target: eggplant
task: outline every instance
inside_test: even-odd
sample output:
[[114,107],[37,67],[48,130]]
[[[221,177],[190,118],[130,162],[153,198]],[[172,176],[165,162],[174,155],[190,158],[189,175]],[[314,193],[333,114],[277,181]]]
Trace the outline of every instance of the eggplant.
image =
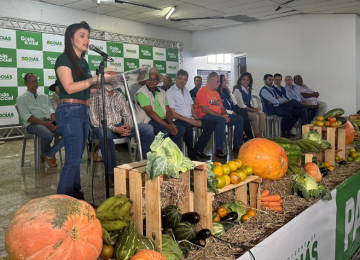
[[211,231],[208,229],[203,229],[199,231],[196,236],[195,240],[199,240],[200,239],[204,240],[210,237],[211,235]]
[[348,163],[344,160],[343,160],[338,163],[341,167],[341,165],[346,165]]
[[181,222],[188,222],[193,224],[197,224],[200,220],[200,215],[196,212],[190,212],[182,214]]
[[222,221],[229,222],[235,222],[238,218],[238,213],[236,212],[231,212],[229,213],[224,217],[220,220]]
[[322,176],[323,177],[324,177],[330,173],[330,170],[325,168],[321,168],[320,171],[320,172]]

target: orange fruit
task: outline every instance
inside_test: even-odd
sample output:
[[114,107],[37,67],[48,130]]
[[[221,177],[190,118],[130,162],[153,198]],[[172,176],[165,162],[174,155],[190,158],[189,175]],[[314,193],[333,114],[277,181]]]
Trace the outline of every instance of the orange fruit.
[[334,171],[335,169],[335,167],[331,165],[329,167],[325,167],[331,171]]
[[228,213],[226,209],[227,208],[221,207],[219,209],[218,207],[217,214],[218,214],[220,218],[224,218]]
[[322,116],[318,116],[320,117],[317,117],[317,121],[324,121],[326,119]]
[[103,245],[101,253],[99,257],[104,260],[108,260],[112,258],[114,251],[114,247],[112,245],[108,245],[104,244]]
[[336,121],[336,123],[338,127],[342,126],[342,122],[340,121]]
[[247,210],[246,214],[250,216],[251,217],[255,217],[256,215],[256,213],[254,209],[250,209],[248,210]]
[[328,121],[326,121],[324,125],[327,127],[331,126],[330,125],[330,122]]
[[224,164],[220,166],[223,168],[223,174],[226,175],[230,174],[231,170],[229,166],[230,165]]
[[220,217],[217,213],[216,216],[213,221],[214,222],[220,222]]
[[217,176],[215,177],[218,181],[218,183],[216,187],[216,188],[220,189],[226,186],[226,180],[224,176]]
[[332,123],[336,122],[336,118],[334,117],[329,117],[328,120],[331,124]]
[[354,158],[358,157],[358,153],[356,152],[350,152],[350,156],[353,158]]
[[334,122],[330,123],[330,126],[333,127],[337,127],[338,125],[337,126],[336,122]]
[[230,180],[231,184],[239,184],[241,182],[241,178],[239,174],[236,172],[231,172],[229,178],[230,176]]
[[233,172],[237,170],[238,168],[237,163],[234,161],[230,161],[227,163],[230,168],[231,172]]
[[324,121],[319,121],[318,120],[317,125],[321,127],[324,126]]
[[316,119],[314,122],[313,120],[313,125],[317,126],[317,122],[318,122]]
[[250,216],[247,214],[243,215],[241,218],[241,222],[243,222],[247,221],[247,220]]
[[253,170],[252,167],[248,166],[243,166],[242,169],[244,169],[247,173],[248,177],[249,176],[253,174]]
[[329,167],[330,165],[330,163],[326,161],[323,162],[323,163],[325,167]]
[[219,162],[215,162],[212,164],[217,165],[221,165],[223,164]]
[[240,176],[241,181],[244,181],[245,180],[247,176],[247,171],[243,168],[239,168],[241,169],[236,170],[236,174],[237,172]]
[[349,150],[350,154],[352,152],[356,152],[355,148],[350,148]]
[[242,165],[242,163],[240,159],[234,159],[233,162],[234,160],[237,164],[237,165],[239,169]]
[[212,170],[216,176],[222,176],[223,174],[223,170],[222,166],[216,165],[218,166],[215,166]]
[[223,175],[223,176],[226,180],[226,186],[230,184],[230,179],[229,175]]

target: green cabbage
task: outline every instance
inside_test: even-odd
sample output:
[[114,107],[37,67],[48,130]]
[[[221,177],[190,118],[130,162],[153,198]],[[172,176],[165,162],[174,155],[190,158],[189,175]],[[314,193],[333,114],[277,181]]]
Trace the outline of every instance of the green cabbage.
[[170,236],[166,235],[162,235],[162,255],[168,260],[178,260],[182,258],[183,253],[179,246]]
[[304,134],[304,139],[308,139],[314,141],[319,144],[321,145],[322,141],[322,140],[318,132],[316,131],[318,130],[310,130],[310,131]]
[[212,234],[217,237],[222,235],[225,234],[225,230],[223,225],[219,223],[215,223],[217,222],[213,223],[213,230]]
[[242,216],[246,214],[247,209],[246,208],[243,204],[238,201],[234,200],[226,203],[220,206],[223,207],[229,212],[234,212],[238,213],[238,217],[236,221],[240,221]]
[[301,196],[307,200],[311,197],[317,198],[321,198],[324,200],[331,200],[332,198],[331,194],[329,190],[323,186],[318,184],[315,179],[311,176],[305,172],[303,173],[294,175],[293,178],[292,188],[294,192],[295,195]]
[[159,132],[155,137],[153,142],[150,147],[151,151],[147,153],[147,158],[146,171],[150,178],[153,179],[161,175],[165,175],[169,177],[175,178],[179,178],[179,171],[184,172],[194,168],[194,165],[191,160],[183,155],[181,151],[175,143],[168,137],[164,139],[165,133]]

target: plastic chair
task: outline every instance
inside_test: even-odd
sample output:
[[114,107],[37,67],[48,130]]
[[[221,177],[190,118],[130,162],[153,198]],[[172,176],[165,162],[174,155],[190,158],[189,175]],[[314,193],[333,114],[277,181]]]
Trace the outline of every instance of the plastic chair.
[[[234,128],[235,127],[226,125],[225,132],[225,140],[227,151],[229,156],[229,160],[232,160],[233,158],[232,148],[233,140],[233,134]],[[215,156],[216,147],[215,132],[216,131],[214,131],[211,137],[211,142],[212,156],[212,160],[214,160]],[[226,137],[227,134],[227,139]]]
[[[281,122],[282,118],[275,115],[269,115],[265,114],[265,121],[266,119],[265,126],[265,132],[264,134],[266,138],[268,138],[276,136],[281,136]],[[252,96],[252,98],[253,98],[257,101],[258,105],[261,104],[263,112],[265,113],[264,108],[263,99],[256,96]]]
[[[27,129],[23,123],[23,122],[20,116],[17,105],[15,103],[15,107],[19,116],[20,121],[25,130],[23,142],[22,154],[21,163],[21,167],[25,166],[24,165],[25,154],[26,144],[28,139],[34,139],[34,156],[35,168],[38,169],[40,168],[40,163],[42,151],[41,142],[41,137],[38,136],[34,134],[31,134],[27,133]],[[59,151],[59,155],[61,164],[62,164],[62,157],[61,148]],[[54,133],[55,142],[59,141],[59,136],[55,134]]]

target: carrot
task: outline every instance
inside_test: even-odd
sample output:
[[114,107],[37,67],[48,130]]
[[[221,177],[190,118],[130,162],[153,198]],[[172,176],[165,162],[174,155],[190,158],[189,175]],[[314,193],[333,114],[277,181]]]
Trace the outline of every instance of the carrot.
[[278,212],[281,212],[282,210],[282,208],[278,206],[279,207],[273,206],[266,206],[262,208],[265,210],[270,210]]
[[271,206],[269,207],[275,206],[279,207],[282,205],[278,202],[274,202],[266,201],[265,202],[261,202],[261,205],[264,206]]
[[284,202],[281,198],[281,200],[279,200],[279,203],[282,204]]
[[264,190],[261,195],[261,197],[265,197],[270,195],[270,191],[268,190]]
[[271,196],[263,197],[262,196],[261,201],[268,201],[277,202],[282,199],[280,197],[279,195],[269,195]]

